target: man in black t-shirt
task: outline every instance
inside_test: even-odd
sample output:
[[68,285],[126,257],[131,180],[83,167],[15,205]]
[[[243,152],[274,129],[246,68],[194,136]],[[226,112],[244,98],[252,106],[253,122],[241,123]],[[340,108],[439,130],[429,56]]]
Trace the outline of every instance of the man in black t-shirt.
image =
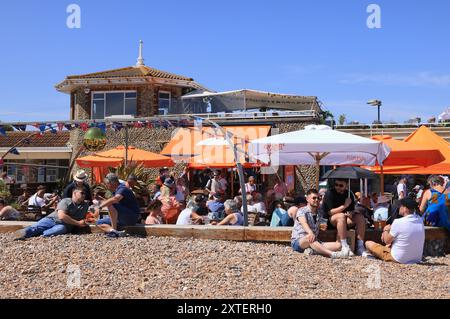
[[366,226],[366,222],[363,214],[355,211],[355,202],[354,195],[351,193],[349,198],[348,193],[347,184],[346,180],[339,180],[335,180],[334,188],[328,190],[324,197],[323,210],[325,216],[328,214],[330,228],[337,228],[337,236],[342,245],[343,249],[350,249],[346,240],[347,236],[347,226],[355,227],[357,238],[357,249],[356,251],[357,255],[365,255],[364,240]]

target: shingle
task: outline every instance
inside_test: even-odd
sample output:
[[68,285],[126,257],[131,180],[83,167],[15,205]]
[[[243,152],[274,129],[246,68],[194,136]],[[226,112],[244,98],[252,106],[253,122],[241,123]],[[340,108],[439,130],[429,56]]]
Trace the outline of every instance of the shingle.
[[[64,147],[69,141],[70,136],[70,132],[66,131],[62,131],[55,134],[49,132],[45,133],[41,136],[34,135],[29,138],[30,144],[22,143],[17,146],[21,148],[26,147]],[[22,140],[34,132],[7,132],[7,136],[0,135],[0,147],[11,147],[18,143],[21,139]]]

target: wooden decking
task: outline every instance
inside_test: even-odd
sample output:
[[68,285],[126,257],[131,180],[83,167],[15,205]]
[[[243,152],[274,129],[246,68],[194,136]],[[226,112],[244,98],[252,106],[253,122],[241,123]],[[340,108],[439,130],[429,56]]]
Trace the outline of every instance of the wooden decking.
[[[292,227],[278,227],[256,226],[247,227],[239,226],[219,226],[189,225],[185,226],[169,225],[136,225],[126,229],[130,235],[145,236],[166,236],[186,238],[241,241],[265,242],[289,244],[291,240],[291,235]],[[433,227],[425,227],[426,231],[426,241],[430,241],[440,239],[445,239],[447,243],[447,253],[449,246],[449,235],[445,229]],[[32,225],[34,222],[6,221],[0,221],[0,233],[12,232],[25,227]],[[328,230],[319,234],[319,239],[323,241],[334,241],[336,238],[336,230]],[[366,231],[366,240],[372,240],[380,243],[381,231],[370,229]],[[355,243],[355,231],[351,230],[348,237],[350,243],[353,249]],[[96,234],[101,232],[96,226],[91,225],[91,231]]]

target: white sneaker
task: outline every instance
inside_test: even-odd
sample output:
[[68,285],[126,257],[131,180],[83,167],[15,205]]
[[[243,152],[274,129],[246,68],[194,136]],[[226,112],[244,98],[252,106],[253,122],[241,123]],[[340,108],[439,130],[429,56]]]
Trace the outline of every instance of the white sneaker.
[[349,251],[351,250],[347,250],[343,249],[343,250],[335,252],[332,253],[331,256],[332,259],[338,259],[343,258],[341,259],[349,258]]
[[367,256],[367,252],[365,248],[359,248],[356,250],[356,254],[357,256],[361,256],[365,257],[366,254]]
[[366,250],[364,250],[361,256],[365,258],[372,259],[376,259],[376,257],[371,254],[371,253]]
[[351,247],[346,246],[348,247],[343,246],[345,247],[342,247],[341,251],[345,251],[348,255],[349,257],[353,257],[354,255],[354,254],[350,248]]
[[311,248],[306,248],[304,251],[304,255],[306,256],[313,255],[315,254],[314,250]]

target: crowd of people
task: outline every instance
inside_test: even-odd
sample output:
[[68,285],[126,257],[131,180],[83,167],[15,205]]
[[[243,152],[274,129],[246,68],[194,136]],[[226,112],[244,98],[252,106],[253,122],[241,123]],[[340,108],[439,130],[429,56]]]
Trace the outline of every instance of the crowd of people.
[[[304,196],[294,196],[281,178],[277,178],[275,185],[263,193],[254,176],[250,175],[245,184],[247,213],[258,217],[254,224],[276,227],[281,226],[292,227],[291,246],[294,251],[310,254],[317,254],[332,258],[347,258],[355,255],[373,257],[401,263],[413,263],[421,260],[425,238],[424,225],[449,228],[447,205],[450,201],[448,182],[443,176],[430,176],[425,187],[416,184],[408,193],[408,178],[400,178],[393,198],[380,194],[373,193],[368,196],[351,192],[346,180],[336,180],[326,189],[309,189]],[[109,173],[104,180],[104,184],[111,195],[108,199],[98,188],[92,191],[87,182],[87,174],[83,171],[78,171],[59,197],[58,192],[46,193],[45,186],[39,186],[33,195],[25,187],[16,204],[24,210],[40,209],[51,212],[35,224],[17,232],[16,237],[22,239],[42,235],[47,237],[79,231],[93,223],[110,237],[126,236],[125,228],[142,222],[148,225],[168,224],[185,225],[191,224],[228,225],[244,225],[243,195],[232,197],[228,183],[219,170],[198,174],[195,181],[202,187],[195,191],[188,190],[186,169],[178,178],[166,168],[162,168],[154,184],[150,185],[145,196],[135,191],[138,180],[133,174],[124,182],[115,173]],[[18,210],[6,204],[5,200],[0,199],[0,219],[16,219],[21,215]],[[382,230],[381,240],[385,245],[365,240],[366,231],[370,226]],[[337,236],[336,241],[324,242],[319,240],[319,232],[335,228]],[[352,252],[347,241],[349,228],[354,228],[356,236],[356,250]],[[143,199],[146,209],[141,209]],[[240,188],[237,193],[243,194]]]

